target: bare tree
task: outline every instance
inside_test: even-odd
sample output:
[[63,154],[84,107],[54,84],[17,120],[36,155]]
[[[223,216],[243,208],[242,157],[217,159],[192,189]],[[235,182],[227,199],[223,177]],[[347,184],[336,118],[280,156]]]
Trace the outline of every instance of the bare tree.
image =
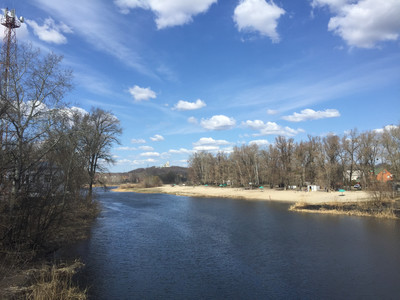
[[359,135],[357,129],[352,129],[348,134],[344,135],[342,139],[343,155],[343,162],[346,174],[347,185],[350,186],[352,185],[352,180],[354,171],[357,164],[357,152],[360,146]]
[[293,166],[292,164],[294,149],[294,142],[293,138],[287,139],[286,138],[282,136],[278,136],[275,140],[276,147],[279,152],[280,167],[282,172],[282,182],[284,185],[285,189],[290,185],[292,178],[291,178],[293,174],[292,171]]
[[95,176],[97,171],[101,169],[103,172],[106,165],[114,162],[110,151],[112,146],[119,143],[118,137],[122,132],[119,121],[115,116],[110,113],[98,108],[93,108],[89,114],[85,115],[81,121],[80,128],[80,135],[81,141],[80,146],[80,150],[86,162],[86,168],[89,179],[89,189],[88,194],[89,200],[92,196],[93,186],[95,182]]
[[323,178],[326,186],[332,188],[336,188],[338,183],[342,181],[343,176],[340,167],[339,161],[339,157],[341,149],[340,140],[337,135],[329,135],[323,139],[322,144],[321,154],[319,158],[319,168],[323,174]]
[[382,143],[383,147],[383,155],[385,162],[391,166],[393,174],[398,178],[400,178],[400,124],[397,126],[393,126],[389,128],[385,128],[381,138]]
[[30,45],[23,45],[18,50],[18,64],[11,65],[8,74],[8,87],[1,89],[2,93],[1,98],[5,107],[2,120],[5,124],[7,133],[3,135],[2,144],[9,160],[6,164],[10,168],[7,172],[12,174],[12,195],[10,199],[10,208],[13,208],[17,193],[21,190],[23,177],[32,169],[36,169],[36,166],[53,145],[46,145],[50,148],[40,147],[40,154],[37,150],[40,143],[46,140],[54,120],[52,110],[58,107],[64,95],[71,87],[72,72],[61,67],[62,57],[52,53],[45,56],[40,55],[39,50],[33,50]]
[[362,172],[362,186],[367,187],[370,185],[371,181],[374,177],[377,162],[381,156],[382,148],[380,139],[377,133],[373,131],[368,131],[360,134],[360,146],[357,153],[358,157],[359,165]]

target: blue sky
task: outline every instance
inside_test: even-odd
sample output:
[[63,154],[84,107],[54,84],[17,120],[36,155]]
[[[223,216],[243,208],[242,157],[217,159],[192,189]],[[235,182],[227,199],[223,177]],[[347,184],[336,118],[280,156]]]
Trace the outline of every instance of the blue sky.
[[143,167],[164,165],[168,160],[171,165],[186,166],[187,157],[194,151],[204,150],[229,152],[235,145],[257,143],[262,147],[274,142],[275,135],[283,135],[304,141],[309,134],[323,136],[329,133],[341,134],[355,127],[360,131],[377,129],[400,122],[400,0],[282,0],[278,1],[252,0],[84,0],[44,0],[4,1],[3,5],[16,9],[18,16],[24,16],[25,22],[17,32],[18,39],[31,42],[44,52],[51,51],[64,56],[64,65],[74,70],[74,90],[64,99],[72,105],[88,110],[93,106],[112,111],[119,120],[124,131],[120,143],[112,150],[118,164],[109,168],[116,173]]

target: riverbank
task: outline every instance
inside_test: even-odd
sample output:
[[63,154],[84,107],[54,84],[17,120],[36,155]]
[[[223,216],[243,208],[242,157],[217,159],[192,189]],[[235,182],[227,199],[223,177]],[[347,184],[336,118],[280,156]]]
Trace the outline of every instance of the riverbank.
[[263,189],[251,189],[224,187],[200,186],[180,186],[162,185],[164,186],[151,188],[141,188],[130,186],[121,186],[111,191],[118,192],[127,192],[150,193],[163,193],[181,196],[196,197],[229,198],[249,200],[274,201],[289,202],[294,203],[298,202],[307,203],[318,203],[341,202],[353,202],[366,201],[371,198],[369,194],[363,191],[329,192],[320,191],[312,192],[289,190],[281,190],[265,188]]
[[372,197],[370,193],[363,191],[348,191],[342,192],[334,191],[330,192],[320,191],[308,192],[304,191],[286,190],[271,189],[267,188],[261,189],[251,189],[224,187],[202,186],[192,186],[164,185],[160,187],[146,188],[142,188],[131,185],[123,185],[112,190],[117,192],[156,193],[162,193],[180,196],[195,197],[228,198],[259,201],[275,201],[293,203],[289,210],[298,212],[349,215],[364,216],[396,219],[400,218],[400,211],[397,207],[396,201],[375,201]]
[[97,201],[89,203],[78,203],[73,211],[65,212],[62,224],[48,232],[46,242],[40,245],[42,247],[30,247],[24,244],[19,245],[20,248],[3,247],[0,242],[0,299],[39,299],[43,300],[52,299],[87,299],[87,291],[79,288],[73,278],[74,274],[78,272],[84,265],[78,260],[63,262],[55,260],[54,253],[59,249],[89,237],[92,224],[100,212],[100,207]]
[[342,215],[363,216],[374,217],[388,219],[400,219],[400,209],[395,201],[373,201],[369,201],[351,202],[345,202],[341,203],[337,202],[327,203],[316,203],[312,204],[304,203],[296,203],[289,208],[290,211],[293,211],[309,213],[332,214]]

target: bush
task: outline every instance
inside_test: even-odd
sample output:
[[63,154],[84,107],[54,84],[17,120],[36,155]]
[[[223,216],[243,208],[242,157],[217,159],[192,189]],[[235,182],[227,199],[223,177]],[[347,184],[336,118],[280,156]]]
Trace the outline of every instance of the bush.
[[163,184],[162,180],[157,176],[146,176],[141,184],[142,187],[147,188],[162,186]]

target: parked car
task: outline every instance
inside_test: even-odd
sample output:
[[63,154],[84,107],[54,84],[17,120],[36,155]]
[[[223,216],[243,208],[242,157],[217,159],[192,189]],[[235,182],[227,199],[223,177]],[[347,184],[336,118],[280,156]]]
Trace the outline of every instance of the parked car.
[[361,185],[358,183],[354,185],[354,188],[360,190],[361,190]]

